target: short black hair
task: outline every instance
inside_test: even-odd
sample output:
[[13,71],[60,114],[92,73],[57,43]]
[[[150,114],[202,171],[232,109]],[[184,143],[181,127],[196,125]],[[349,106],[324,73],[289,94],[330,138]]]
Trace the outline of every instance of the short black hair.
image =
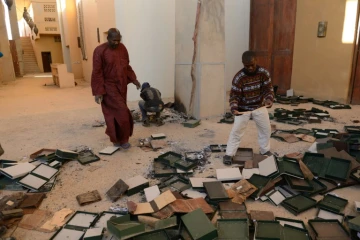
[[108,37],[113,37],[115,35],[120,35],[120,40],[122,38],[122,34],[121,36],[120,31],[116,28],[110,28],[108,31],[108,36],[106,37],[110,38]]
[[255,52],[251,51],[245,51],[242,56],[242,62],[247,63],[251,62],[256,57]]

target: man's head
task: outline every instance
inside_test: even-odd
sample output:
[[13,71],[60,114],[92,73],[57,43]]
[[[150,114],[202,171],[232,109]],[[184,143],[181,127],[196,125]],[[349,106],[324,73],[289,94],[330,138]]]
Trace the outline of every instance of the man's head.
[[142,85],[141,90],[142,91],[145,89],[150,87],[150,84],[148,82],[144,82]]
[[111,28],[108,30],[108,34],[107,38],[109,45],[112,49],[116,49],[119,45],[121,41],[122,37],[119,30],[115,28]]
[[243,53],[242,57],[242,61],[245,69],[250,73],[252,73],[256,71],[256,60],[255,53],[252,51],[247,51]]

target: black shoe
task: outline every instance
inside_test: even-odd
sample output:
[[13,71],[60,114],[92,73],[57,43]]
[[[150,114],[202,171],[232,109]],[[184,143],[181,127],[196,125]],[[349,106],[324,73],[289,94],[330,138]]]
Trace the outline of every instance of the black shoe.
[[223,158],[223,163],[226,165],[231,165],[232,163],[232,156],[225,155]]
[[2,236],[7,232],[7,228],[4,226],[0,226],[0,236]]
[[261,155],[268,156],[269,157],[275,155],[270,151],[268,151],[265,153]]
[[161,126],[165,124],[162,119],[158,118],[156,121],[156,125],[159,126]]
[[144,120],[142,125],[145,127],[150,127],[150,122],[147,118],[146,120]]

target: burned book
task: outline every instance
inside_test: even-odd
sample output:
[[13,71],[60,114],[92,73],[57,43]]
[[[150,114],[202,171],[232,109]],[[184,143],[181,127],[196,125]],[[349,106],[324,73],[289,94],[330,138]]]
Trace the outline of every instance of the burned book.
[[266,195],[269,200],[275,205],[277,206],[281,204],[286,198],[280,191],[272,190],[274,191],[272,191],[267,194]]
[[5,168],[17,165],[18,163],[18,161],[12,160],[10,160],[0,159],[0,168]]
[[76,152],[68,150],[61,149],[57,149],[55,153],[56,156],[62,159],[71,160],[71,159],[75,159],[77,158],[79,154]]
[[174,196],[170,190],[169,190],[165,192],[156,197],[155,199],[150,202],[142,203],[138,203],[133,207],[131,206],[133,202],[128,202],[129,213],[130,212],[135,215],[147,214],[157,212],[176,200],[175,196]]
[[113,202],[117,201],[127,190],[130,187],[121,179],[119,179],[106,193],[106,194],[111,200]]
[[253,150],[252,148],[238,148],[237,151],[233,157],[232,162],[234,164],[244,164],[245,162],[253,160],[254,155]]
[[312,188],[312,190],[308,190],[302,191],[304,190],[299,190],[299,193],[300,191],[302,195],[308,196],[310,197],[315,195],[324,191],[326,191],[327,187],[326,185],[319,180],[314,178],[313,180],[309,180],[309,182]]
[[33,159],[39,158],[40,157],[45,156],[52,153],[55,153],[56,149],[42,148],[44,149],[41,149],[31,154],[30,153],[30,158]]
[[41,193],[50,192],[53,188],[54,187],[56,182],[57,176],[54,177],[45,183],[43,186],[36,190],[34,189],[29,189],[28,193]]
[[305,179],[300,179],[288,176],[285,176],[285,179],[289,186],[293,189],[299,191],[310,191],[310,192],[314,190],[314,188],[311,184],[309,180]]
[[82,239],[84,234],[85,234],[83,230],[69,228],[68,229],[66,225],[65,226],[59,229],[50,239],[51,240],[61,240],[65,239],[80,240]]
[[196,190],[200,190],[204,189],[204,183],[207,182],[213,182],[218,180],[215,178],[189,178],[192,188]]
[[360,232],[360,216],[356,217],[348,221],[348,224],[349,228],[355,231]]
[[210,200],[215,201],[223,201],[229,199],[229,197],[224,187],[221,182],[217,181],[213,182],[204,182],[204,186]]
[[319,209],[318,213],[317,214],[317,219],[322,219],[329,220],[333,219],[337,220],[341,223],[342,223],[344,218],[344,214],[340,213],[335,213],[331,211],[328,211],[324,209]]
[[285,199],[281,204],[283,207],[295,215],[297,215],[316,206],[317,202],[313,199],[302,195],[296,195],[296,196],[289,198]]
[[16,179],[22,177],[26,175],[34,169],[35,169],[35,166],[33,164],[29,163],[19,163],[19,164],[12,166],[6,168],[0,169],[0,172],[7,177],[11,178],[12,179]]
[[349,234],[346,229],[342,226],[340,222],[336,220],[320,220],[316,219],[318,220],[309,220],[308,223],[314,232],[315,232],[317,239],[333,239],[350,240]]
[[151,137],[153,139],[162,139],[166,138],[166,135],[162,133],[158,133],[160,134],[152,134]]
[[53,168],[44,164],[40,164],[27,175],[21,179],[20,179],[18,183],[23,186],[32,190],[33,190],[37,191],[47,183],[58,174],[59,170],[55,168]]
[[201,124],[201,120],[189,120],[183,123],[184,128],[185,127],[190,128],[194,128]]
[[181,219],[190,235],[193,239],[201,240],[214,239],[218,237],[217,230],[205,214],[201,209],[197,209],[197,210],[182,216]]
[[209,147],[212,153],[213,152],[222,152],[223,150],[221,146],[217,144],[212,144],[214,145],[209,145]]
[[101,213],[100,213],[99,217],[98,217],[93,225],[96,228],[106,228],[107,226],[107,221],[111,219],[112,218],[116,217],[120,217],[126,215],[127,213],[123,212],[125,213],[111,212],[106,211]]
[[88,164],[93,162],[98,161],[101,159],[90,150],[89,150],[87,151],[80,152],[78,157],[77,158],[78,162],[82,164],[83,165]]
[[42,201],[45,197],[46,195],[43,193],[39,193],[37,194],[26,194],[25,197],[24,201],[20,204],[19,208],[25,209],[26,208],[33,208],[35,209],[39,207]]
[[158,158],[155,158],[153,163],[154,177],[167,177],[172,176],[176,174],[177,174],[176,168],[171,167],[164,164],[159,161]]
[[281,226],[290,226],[300,229],[306,230],[306,227],[303,221],[299,220],[292,219],[286,218],[276,217],[275,220],[279,222]]
[[73,215],[66,223],[66,228],[76,229],[80,229],[83,230],[89,228],[95,224],[97,217],[98,219],[98,214],[94,213],[81,211],[78,211],[73,214]]
[[170,236],[169,236],[165,230],[161,229],[158,230],[150,231],[133,237],[133,240],[171,240]]
[[255,239],[273,239],[280,240],[281,238],[281,226],[279,222],[277,221],[257,221],[255,224]]
[[286,175],[291,176],[297,178],[304,178],[302,171],[301,171],[299,163],[295,160],[294,160],[283,158],[280,161],[276,160],[274,156],[270,156],[264,160],[259,163],[259,169],[260,175],[266,176],[272,178],[274,178],[280,175]]
[[235,239],[244,240],[249,239],[249,226],[248,219],[220,219],[217,222],[218,239]]
[[120,150],[120,147],[112,146],[108,146],[110,147],[107,147],[100,151],[99,154],[106,155],[111,155],[115,153],[116,151]]
[[129,187],[127,191],[127,195],[130,196],[135,194],[143,190],[148,187],[149,187],[149,181],[143,177],[141,176],[135,176],[135,177],[128,179],[124,181]]
[[214,213],[214,211],[212,207],[202,198],[199,198],[195,199],[177,199],[169,205],[170,209],[175,213],[188,213],[193,211],[197,209],[200,209],[206,214]]
[[89,192],[76,196],[76,198],[80,206],[82,206],[96,202],[101,201],[101,197],[98,191],[96,190]]
[[102,238],[104,234],[105,229],[103,228],[89,228],[91,229],[87,229],[83,238],[83,240],[102,240]]
[[114,217],[107,221],[107,228],[110,233],[114,235],[117,239],[125,239],[133,237],[141,234],[145,232],[145,224],[133,221],[131,221],[130,216],[131,215],[127,215],[119,217],[116,218]]
[[335,213],[339,213],[343,211],[343,210],[346,206],[348,204],[348,200],[346,199],[341,198],[331,194],[326,194],[323,199],[318,203],[319,207],[319,208],[327,210]]
[[243,178],[242,177],[242,176],[239,168],[226,168],[224,169],[216,169],[216,174],[218,181],[224,182],[229,181],[237,181]]
[[181,155],[174,152],[168,152],[166,153],[161,155],[155,160],[165,165],[170,166],[168,167],[178,168],[184,171],[188,171],[197,166],[197,161],[193,161],[190,159],[185,158]]
[[258,189],[258,190],[254,192],[254,193],[250,196],[256,200],[257,199],[262,195],[263,191],[264,188],[270,183],[271,179],[271,178],[257,174],[253,174],[250,179],[247,180]]
[[349,160],[338,158],[334,158],[328,159],[324,157],[324,154],[319,154],[306,152],[304,156],[303,161],[308,167],[314,175],[319,177],[332,179],[332,180],[345,182],[348,178],[351,166],[351,161]]

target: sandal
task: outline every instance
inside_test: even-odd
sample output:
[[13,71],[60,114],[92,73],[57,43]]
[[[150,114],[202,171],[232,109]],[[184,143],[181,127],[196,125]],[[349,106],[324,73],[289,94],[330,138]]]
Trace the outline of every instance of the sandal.
[[126,144],[122,144],[121,147],[121,148],[125,149],[129,149],[131,146],[131,144],[129,143],[124,143]]

